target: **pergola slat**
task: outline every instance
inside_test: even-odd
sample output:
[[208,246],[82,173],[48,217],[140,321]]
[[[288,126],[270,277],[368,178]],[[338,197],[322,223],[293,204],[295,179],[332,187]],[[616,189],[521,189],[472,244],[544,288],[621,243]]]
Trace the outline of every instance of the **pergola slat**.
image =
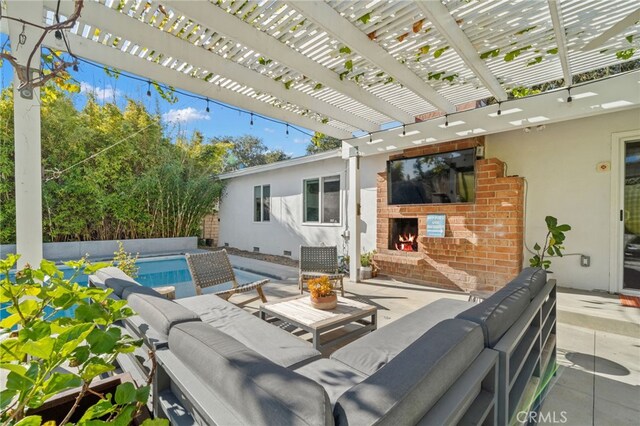
[[341,81],[337,74],[318,65],[317,63],[280,42],[239,19],[229,14],[218,6],[169,0],[165,2],[174,10],[189,16],[195,16],[204,25],[210,26],[232,38],[262,53],[267,57],[284,64],[293,69],[323,84],[348,95],[371,108],[380,112],[393,119],[404,122],[412,122],[414,117],[402,110],[376,97],[352,82]]

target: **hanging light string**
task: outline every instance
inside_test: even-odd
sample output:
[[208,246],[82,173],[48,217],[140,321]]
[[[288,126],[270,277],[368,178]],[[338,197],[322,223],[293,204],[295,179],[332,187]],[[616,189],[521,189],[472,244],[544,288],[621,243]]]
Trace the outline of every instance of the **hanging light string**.
[[[202,96],[183,91],[158,82],[154,82],[154,85],[166,90],[180,95],[181,96],[206,102],[207,106],[211,103],[220,107],[243,114],[247,114],[251,116],[251,125],[253,125],[253,118],[256,117],[271,123],[287,126],[288,123],[274,119],[252,112],[239,108],[231,106],[221,102]],[[150,95],[150,86],[151,82],[149,79],[143,78],[116,69],[111,72],[119,76],[123,76],[130,79],[148,84],[148,95]],[[313,134],[293,125],[288,124],[288,127],[300,133],[309,137],[314,137],[314,134]],[[104,69],[104,66],[89,61],[82,58],[78,58],[79,61],[95,68]]]

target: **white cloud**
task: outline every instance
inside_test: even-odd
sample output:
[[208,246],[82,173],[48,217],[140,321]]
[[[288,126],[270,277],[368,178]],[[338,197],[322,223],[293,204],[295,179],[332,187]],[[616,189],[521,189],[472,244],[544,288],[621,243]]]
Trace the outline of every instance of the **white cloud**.
[[86,82],[81,82],[80,87],[81,93],[91,93],[95,96],[97,100],[104,102],[105,101],[113,101],[120,96],[120,91],[115,89],[112,87],[104,87],[106,88],[95,87],[90,84]]
[[189,107],[181,109],[172,109],[162,115],[163,119],[168,122],[179,123],[184,123],[192,121],[203,120],[210,120],[210,116],[206,112],[197,110],[192,107]]
[[294,144],[308,144],[310,141],[310,139],[298,138],[294,138],[293,141]]
[[275,131],[274,129],[267,127],[265,127],[264,130],[266,133],[274,133]]

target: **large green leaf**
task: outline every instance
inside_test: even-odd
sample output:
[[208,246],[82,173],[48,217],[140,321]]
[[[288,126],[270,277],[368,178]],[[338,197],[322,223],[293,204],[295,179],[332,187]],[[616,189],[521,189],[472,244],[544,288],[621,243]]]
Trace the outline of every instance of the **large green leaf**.
[[82,385],[82,381],[79,376],[69,373],[63,373],[55,372],[44,382],[43,387],[44,399],[47,399],[52,396],[62,391],[72,388],[77,387]]
[[125,405],[136,401],[136,389],[133,383],[128,382],[124,382],[117,386],[115,394],[115,400],[116,404]]
[[1,391],[0,392],[0,411],[4,410],[5,408],[11,404],[18,392],[17,390],[10,389],[6,389]]
[[99,375],[115,370],[114,366],[97,357],[94,357],[87,361],[81,373],[82,378],[87,381],[91,380]]
[[10,329],[14,326],[20,322],[21,318],[19,314],[17,312],[6,317],[0,321],[0,328],[9,329]]
[[115,407],[109,399],[102,399],[85,411],[85,412],[78,423],[78,425],[84,425],[89,420],[96,419],[111,413],[114,411]]
[[40,426],[42,421],[42,416],[33,415],[32,416],[28,416],[24,418],[15,424],[15,426]]
[[48,337],[44,337],[36,341],[27,341],[22,344],[22,350],[27,354],[47,360],[51,357],[55,343],[55,339]]

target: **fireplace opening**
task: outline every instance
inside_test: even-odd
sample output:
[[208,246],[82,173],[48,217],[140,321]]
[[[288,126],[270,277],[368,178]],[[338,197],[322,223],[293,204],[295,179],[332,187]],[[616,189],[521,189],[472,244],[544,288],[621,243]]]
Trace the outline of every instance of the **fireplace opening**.
[[417,240],[418,236],[418,218],[391,218],[389,226],[389,249],[394,250],[410,252],[415,252],[418,248],[418,244]]

